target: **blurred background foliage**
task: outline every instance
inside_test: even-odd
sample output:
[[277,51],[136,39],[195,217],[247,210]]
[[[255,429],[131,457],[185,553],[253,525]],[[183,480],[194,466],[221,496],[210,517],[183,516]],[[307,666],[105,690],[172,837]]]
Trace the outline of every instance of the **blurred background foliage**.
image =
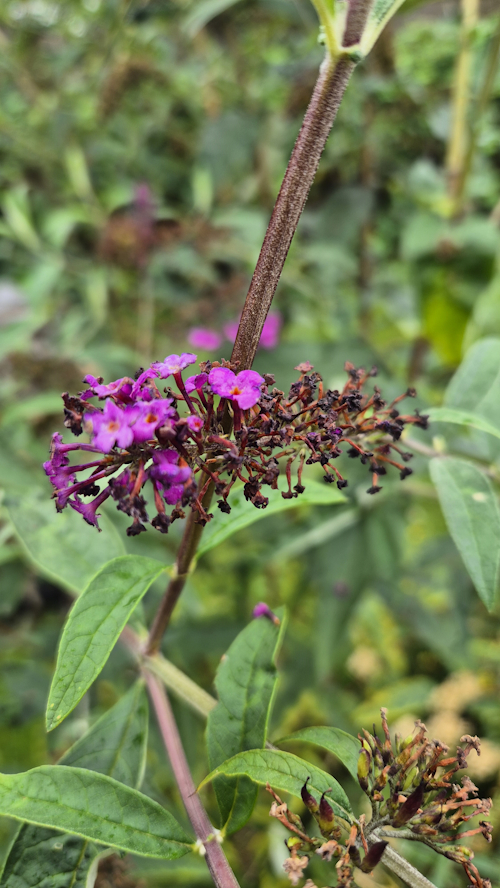
[[[41,471],[50,433],[62,427],[60,392],[78,390],[85,372],[111,380],[188,347],[188,330],[196,325],[220,329],[238,316],[279,184],[322,60],[313,8],[304,0],[6,0],[0,10],[0,365],[0,483],[5,501],[20,500],[36,525],[51,507],[49,486]],[[485,337],[500,336],[500,27],[497,3],[407,1],[349,87],[287,262],[275,302],[284,322],[278,346],[257,356],[256,369],[275,373],[280,388],[290,383],[296,363],[309,359],[332,387],[342,382],[344,360],[378,368],[383,392],[391,397],[415,384],[420,408],[441,404],[447,385],[470,346]],[[479,459],[498,480],[500,443],[484,433],[441,424],[412,436],[420,443],[411,480],[386,482],[377,498],[365,495],[368,477],[350,463],[349,503],[341,507],[304,507],[259,522],[201,559],[178,608],[164,648],[168,658],[211,692],[217,663],[259,600],[287,605],[292,619],[280,661],[282,677],[274,718],[276,737],[310,724],[332,724],[354,733],[377,720],[380,705],[387,705],[392,726],[408,734],[415,717],[425,718],[431,734],[452,745],[466,731],[483,739],[483,755],[470,766],[481,793],[500,800],[500,625],[498,609],[489,615],[475,592],[445,525],[428,473],[426,454],[446,451]],[[18,540],[5,511],[0,531],[0,767],[5,773],[55,761],[97,715],[109,708],[133,681],[133,664],[119,647],[74,716],[47,738],[43,717],[57,641],[71,598],[66,585],[36,565]],[[267,815],[269,800],[261,792],[253,822],[231,840],[228,852],[245,886],[283,886],[284,834]],[[166,864],[112,859],[102,864],[98,882],[124,886],[210,884],[202,860]],[[129,550],[171,560],[178,537],[177,524],[167,539],[152,531],[127,541],[120,516],[112,511],[98,545],[113,548],[114,522]],[[182,806],[153,723],[144,790],[159,800]],[[202,721],[178,703],[175,710],[196,780],[206,773]],[[461,878],[452,864],[417,846],[404,852],[441,888],[455,886]],[[499,839],[476,842],[476,861],[484,876],[497,877]],[[96,532],[78,521],[76,532],[92,558]],[[305,754],[344,780],[341,766],[309,748]],[[360,876],[359,885],[395,885],[395,877],[377,870],[375,877]],[[143,607],[150,618],[162,589],[154,586]],[[6,849],[12,824],[1,820],[2,847]],[[472,391],[466,408],[473,411],[481,392]]]

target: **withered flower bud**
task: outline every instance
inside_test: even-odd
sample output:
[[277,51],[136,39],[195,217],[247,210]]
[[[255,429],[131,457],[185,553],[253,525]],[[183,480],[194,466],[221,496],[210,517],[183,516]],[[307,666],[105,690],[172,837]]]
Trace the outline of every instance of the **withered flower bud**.
[[359,867],[363,873],[370,873],[380,861],[388,843],[387,841],[380,841],[372,845]]
[[301,796],[303,801],[305,805],[311,813],[316,814],[319,810],[319,805],[311,794],[308,790],[307,785],[311,777],[308,777],[304,785],[301,790]]
[[415,816],[422,804],[424,797],[424,786],[422,782],[400,807],[392,821],[392,825],[397,828],[398,828],[404,825]]

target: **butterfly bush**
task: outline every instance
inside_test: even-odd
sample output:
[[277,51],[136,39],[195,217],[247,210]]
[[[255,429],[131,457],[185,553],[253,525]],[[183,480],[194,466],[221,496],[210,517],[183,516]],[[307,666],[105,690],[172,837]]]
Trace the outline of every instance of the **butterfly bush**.
[[[364,388],[377,369],[366,372],[346,363],[348,378],[342,391],[326,389],[320,376],[308,362],[298,365],[299,376],[287,394],[275,387],[274,375],[241,370],[229,361],[200,363],[199,372],[184,378],[182,374],[198,360],[194,353],[173,354],[137,373],[135,379],[124,377],[109,383],[88,374],[84,380],[86,388],[76,396],[63,393],[65,425],[76,437],[86,433],[88,443],[64,443],[60,432],[53,435],[49,460],[43,466],[53,486],[56,508],[60,511],[68,505],[98,530],[99,507],[109,498],[133,520],[126,533],[133,536],[145,530],[147,522],[162,533],[189,508],[197,512],[197,522],[204,524],[213,517],[203,505],[203,497],[212,484],[222,512],[230,513],[229,494],[235,482],[242,482],[245,498],[258,508],[265,508],[269,501],[262,488],[278,489],[280,462],[284,462],[285,499],[296,497],[304,491],[303,466],[320,463],[325,481],[344,489],[348,483],[334,463],[343,452],[367,465],[371,476],[370,495],[380,491],[378,480],[392,465],[403,480],[412,470],[405,465],[412,455],[397,445],[406,424],[427,428],[427,416],[401,414],[395,405],[404,398],[416,395],[412,388],[387,406],[377,386],[365,394]],[[294,462],[297,468],[295,485],[291,476]]]

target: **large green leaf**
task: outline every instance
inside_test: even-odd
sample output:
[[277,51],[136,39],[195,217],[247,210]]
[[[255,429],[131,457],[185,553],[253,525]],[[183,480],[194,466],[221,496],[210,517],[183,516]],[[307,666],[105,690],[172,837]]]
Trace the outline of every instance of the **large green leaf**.
[[245,499],[242,488],[234,491],[230,497],[231,513],[218,515],[208,526],[204,532],[198,552],[201,555],[211,550],[238,531],[268,516],[303,505],[332,505],[346,502],[346,498],[337,488],[332,485],[310,480],[306,482],[306,490],[296,498],[284,500],[280,490],[265,489],[265,494],[269,499],[269,505],[264,509],[257,509]]
[[440,504],[450,533],[456,545],[468,572],[485,606],[490,610],[494,605],[498,584],[500,564],[500,513],[496,496],[491,484],[485,475],[474,465],[464,460],[453,458],[436,458],[430,461],[431,477],[437,489]]
[[[21,828],[8,856],[0,884],[0,888],[64,888],[92,888],[99,858],[104,852],[101,846],[77,836],[58,833],[50,829],[25,823]],[[138,787],[143,774],[148,735],[148,713],[147,700],[142,682],[137,682],[60,760],[59,765],[84,767],[110,776],[129,786]]]
[[165,568],[160,562],[143,556],[126,555],[112,560],[100,570],[77,600],[70,613],[63,632],[59,647],[56,669],[49,695],[46,720],[48,730],[55,728],[71,711],[91,685],[102,669],[131,614],[149,587]]
[[482,416],[451,408],[444,407],[440,408],[432,408],[426,411],[432,423],[439,422],[462,425],[462,426],[474,428],[500,438],[500,426],[496,426],[481,417]]
[[500,337],[489,337],[477,341],[468,351],[464,359],[449,383],[445,396],[445,406],[479,416],[498,429],[500,428]]
[[99,534],[84,522],[80,515],[68,508],[64,513],[57,513],[48,488],[46,494],[36,490],[32,495],[7,496],[6,503],[9,514],[17,534],[29,557],[41,574],[49,577],[73,592],[80,593],[101,566],[113,558],[125,554],[125,547],[118,532],[110,520],[103,514],[100,520],[103,532]]
[[[218,669],[215,681],[219,700],[217,706],[208,714],[207,733],[207,744],[209,765],[212,770],[229,758],[240,752],[265,746],[270,715],[278,677],[275,662],[283,636],[284,622],[280,611],[281,624],[277,626],[267,618],[255,619],[241,631],[229,648]],[[214,787],[225,830],[228,835],[241,828],[248,820],[253,810],[258,790],[254,783],[246,777],[222,778],[215,781]]]
[[188,852],[192,841],[171,814],[150,798],[110,777],[80,768],[45,765],[20,774],[0,774],[0,814],[38,825],[72,833],[85,839],[133,853],[165,859],[177,858]]
[[351,821],[351,807],[348,799],[339,783],[328,773],[292,754],[281,751],[263,749],[265,750],[254,750],[240,753],[216,768],[202,782],[201,787],[219,776],[247,776],[256,783],[264,786],[268,783],[276,792],[287,792],[301,799],[301,790],[309,776],[308,788],[320,795],[324,793],[337,815],[347,820]]
[[358,739],[342,730],[327,726],[318,726],[301,729],[276,741],[279,744],[292,741],[308,742],[321,747],[337,757],[345,766],[356,780],[360,747],[360,743]]

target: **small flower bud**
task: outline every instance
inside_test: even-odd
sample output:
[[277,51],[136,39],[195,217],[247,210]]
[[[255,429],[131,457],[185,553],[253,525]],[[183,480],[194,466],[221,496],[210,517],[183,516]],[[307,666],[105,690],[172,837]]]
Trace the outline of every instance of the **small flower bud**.
[[387,841],[381,841],[375,843],[369,850],[364,859],[359,867],[363,873],[370,873],[380,861],[388,843]]
[[304,785],[301,790],[301,796],[303,801],[305,805],[311,813],[316,814],[319,810],[319,805],[311,794],[308,790],[307,785],[311,777],[308,777]]
[[357,773],[358,779],[360,786],[364,792],[367,792],[369,788],[369,783],[368,779],[371,769],[371,755],[367,748],[363,747],[360,751],[358,760]]
[[322,794],[319,805],[319,810],[315,816],[321,832],[324,837],[331,837],[340,838],[340,831],[335,825],[334,813],[332,808],[325,798],[325,793]]

